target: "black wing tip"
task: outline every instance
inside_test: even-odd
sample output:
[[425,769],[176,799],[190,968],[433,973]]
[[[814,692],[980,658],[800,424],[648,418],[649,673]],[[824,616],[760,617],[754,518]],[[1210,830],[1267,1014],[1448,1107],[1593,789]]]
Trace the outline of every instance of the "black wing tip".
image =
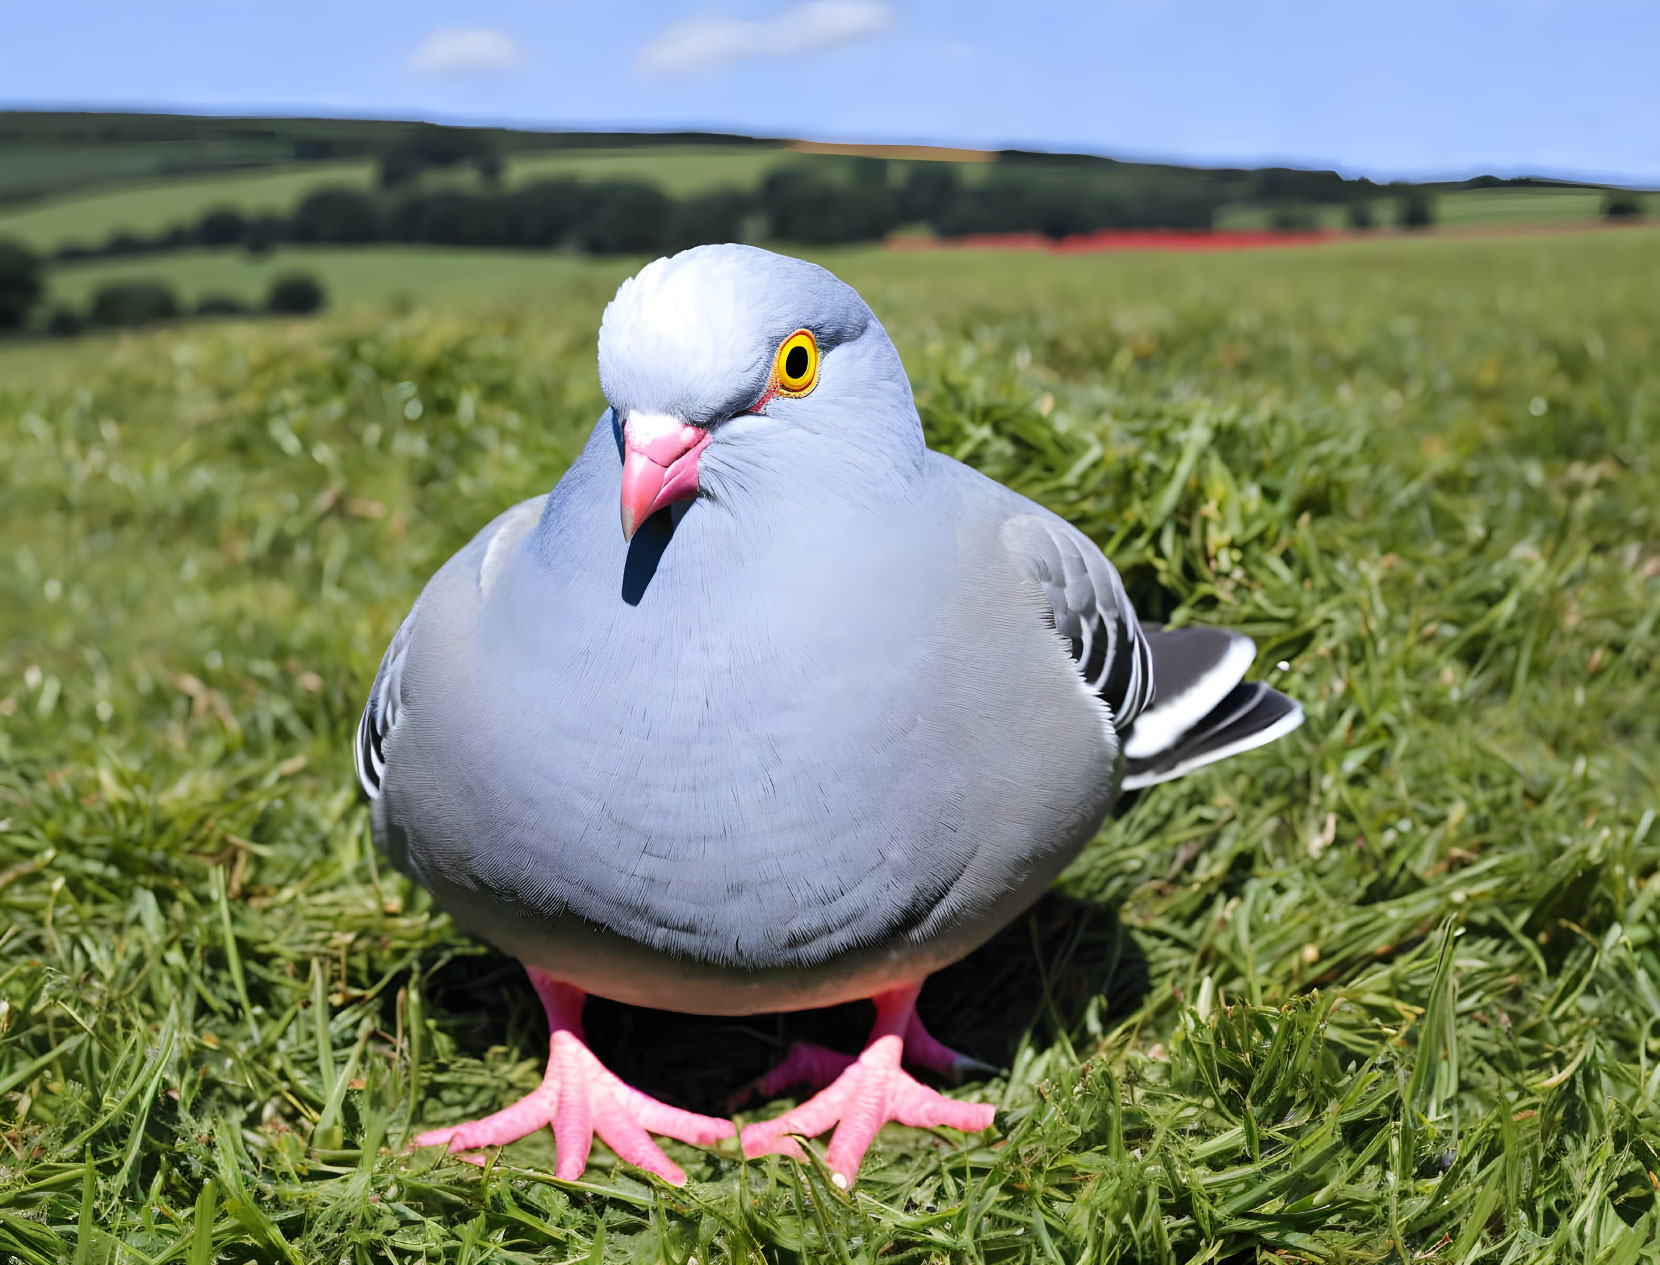
[[1245,682],[1236,687],[1204,719],[1187,731],[1177,743],[1144,759],[1128,761],[1121,787],[1129,791],[1174,779],[1202,767],[1267,744],[1297,729],[1306,718],[1300,703],[1263,682]]

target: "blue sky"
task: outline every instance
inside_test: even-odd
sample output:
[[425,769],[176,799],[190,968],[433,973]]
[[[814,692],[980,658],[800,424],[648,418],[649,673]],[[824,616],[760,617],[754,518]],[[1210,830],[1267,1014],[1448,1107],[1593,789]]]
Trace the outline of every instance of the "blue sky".
[[826,139],[1033,147],[1219,163],[1287,162],[1379,177],[1541,173],[1660,184],[1660,3],[1649,0],[1144,0],[1140,3],[989,3],[982,0],[485,0],[464,4],[431,0],[171,0],[0,0],[0,105],[368,115],[579,128],[707,128]]

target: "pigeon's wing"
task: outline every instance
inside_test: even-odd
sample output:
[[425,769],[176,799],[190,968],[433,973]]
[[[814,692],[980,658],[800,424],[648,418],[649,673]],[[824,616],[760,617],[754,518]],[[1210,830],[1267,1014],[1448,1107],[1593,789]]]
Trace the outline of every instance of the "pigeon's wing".
[[354,750],[354,761],[359,783],[372,801],[381,797],[394,737],[405,703],[405,668],[412,645],[424,623],[477,616],[476,611],[492,588],[512,550],[539,520],[546,496],[524,501],[496,518],[446,565],[468,568],[477,582],[466,591],[474,600],[473,610],[431,610],[427,590],[417,601],[399,627],[383,657],[359,722]]
[[379,799],[385,772],[385,742],[396,725],[402,700],[402,674],[416,620],[416,611],[412,609],[402,622],[383,657],[359,722],[354,749],[354,762],[359,783],[370,799]]
[[1265,744],[1297,727],[1304,720],[1300,705],[1264,683],[1243,680],[1257,653],[1250,638],[1238,632],[1201,626],[1167,630],[1149,624],[1145,629],[1157,690],[1156,701],[1137,717],[1126,738],[1124,789],[1135,789],[1174,779],[1197,768]]
[[1064,641],[1087,689],[1108,705],[1114,730],[1122,737],[1154,698],[1155,672],[1147,641],[1118,573],[1090,539],[1061,519],[1028,512],[1011,517],[1004,529],[1005,542],[1044,591],[1055,629]]
[[1087,536],[1051,515],[1024,514],[1010,518],[1004,534],[1043,588],[1058,633],[1063,637],[1086,685],[1108,705],[1125,761],[1122,788],[1132,790],[1171,780],[1203,766],[1265,744],[1295,729],[1304,720],[1301,706],[1266,684],[1243,680],[1257,653],[1250,638],[1238,632],[1200,626],[1169,630],[1139,622],[1116,571]]

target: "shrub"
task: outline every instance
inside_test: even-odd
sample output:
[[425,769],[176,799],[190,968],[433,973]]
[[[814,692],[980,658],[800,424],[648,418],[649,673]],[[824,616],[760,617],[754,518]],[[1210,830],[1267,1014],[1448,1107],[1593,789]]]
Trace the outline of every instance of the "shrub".
[[39,260],[34,253],[15,241],[0,238],[0,332],[19,329],[23,326],[30,312],[42,295],[44,287]]
[[291,237],[296,241],[332,243],[359,243],[380,240],[383,231],[380,213],[374,201],[367,194],[355,189],[338,187],[322,189],[309,195],[296,208],[290,224]]
[[575,180],[566,178],[537,181],[510,194],[510,234],[513,244],[528,247],[552,247],[561,244],[588,212],[593,200],[589,187]]
[[769,234],[782,240],[807,244],[836,244],[878,239],[886,234],[895,222],[895,200],[887,188],[870,182],[849,186],[833,184],[813,172],[797,167],[785,167],[770,174],[762,186],[761,202],[767,216]]
[[211,247],[225,246],[244,241],[250,225],[241,212],[233,208],[220,208],[208,211],[197,224],[196,237],[201,244]]
[[1311,208],[1305,207],[1282,207],[1275,210],[1270,217],[1270,228],[1277,232],[1302,233],[1315,231],[1318,227],[1318,220]]
[[942,216],[960,194],[960,178],[954,165],[943,162],[920,162],[912,165],[899,191],[896,202],[896,215],[901,222],[932,221]]
[[277,277],[273,282],[267,296],[266,309],[273,313],[292,315],[310,315],[323,307],[326,299],[323,287],[311,274],[300,272],[290,272]]
[[671,206],[670,199],[654,186],[636,182],[616,181],[597,183],[591,187],[592,200],[573,232],[574,241],[582,250],[597,254],[655,252],[663,238]]
[[1371,230],[1375,225],[1375,214],[1371,203],[1367,201],[1357,201],[1350,203],[1346,211],[1346,219],[1350,228],[1357,230]]
[[129,280],[108,283],[96,290],[89,313],[89,323],[103,326],[134,326],[172,318],[179,314],[180,306],[175,291],[164,282],[151,280]]
[[669,215],[659,247],[667,254],[699,245],[741,240],[744,235],[744,224],[752,209],[752,200],[739,191],[726,190],[686,198],[675,203]]
[[285,239],[288,235],[288,222],[281,217],[273,215],[263,215],[256,218],[249,223],[243,244],[250,254],[261,255],[269,252],[275,244]]
[[1397,215],[1397,226],[1414,230],[1427,228],[1435,222],[1433,199],[1424,190],[1412,189],[1400,196]]
[[223,294],[210,293],[199,297],[193,312],[199,316],[228,316],[245,314],[249,310],[247,304],[235,296]]
[[510,206],[504,199],[452,190],[444,190],[427,195],[413,197],[400,204],[390,218],[388,235],[395,240],[447,245],[496,246],[511,244]]
[[1644,202],[1638,195],[1628,192],[1617,192],[1611,191],[1602,199],[1601,210],[1603,217],[1610,219],[1633,219],[1642,217],[1645,212]]
[[70,337],[80,334],[86,323],[79,313],[67,307],[58,307],[51,312],[46,327],[47,333],[56,337]]

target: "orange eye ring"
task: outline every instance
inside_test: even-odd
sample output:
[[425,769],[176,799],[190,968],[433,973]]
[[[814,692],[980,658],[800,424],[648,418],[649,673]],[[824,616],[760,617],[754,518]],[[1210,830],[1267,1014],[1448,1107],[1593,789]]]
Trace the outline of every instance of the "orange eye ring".
[[817,384],[820,358],[815,336],[809,330],[801,329],[792,334],[780,344],[775,359],[773,375],[778,394],[790,397],[806,396]]

